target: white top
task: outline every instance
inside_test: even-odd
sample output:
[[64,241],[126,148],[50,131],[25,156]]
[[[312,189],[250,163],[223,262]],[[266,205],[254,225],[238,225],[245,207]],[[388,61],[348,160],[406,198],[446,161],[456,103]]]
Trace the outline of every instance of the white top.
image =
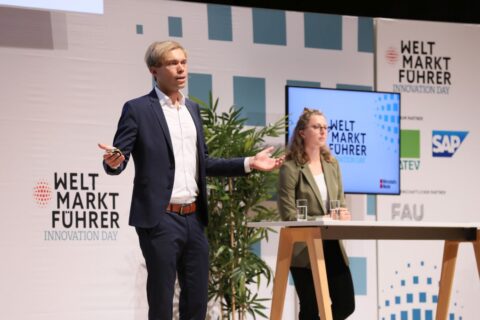
[[[315,181],[319,190],[322,202],[325,204],[328,204],[327,203],[328,194],[327,187],[325,181],[324,173],[322,172],[321,174],[314,176]],[[329,206],[325,205],[326,210],[328,207]]]
[[185,104],[185,97],[182,93],[178,107],[173,104],[170,98],[166,95],[156,86],[155,89],[167,123],[171,139],[175,162],[175,172],[173,188],[170,203],[190,203],[194,202],[198,193],[197,177],[197,165],[198,161],[197,142],[197,131],[193,120]]

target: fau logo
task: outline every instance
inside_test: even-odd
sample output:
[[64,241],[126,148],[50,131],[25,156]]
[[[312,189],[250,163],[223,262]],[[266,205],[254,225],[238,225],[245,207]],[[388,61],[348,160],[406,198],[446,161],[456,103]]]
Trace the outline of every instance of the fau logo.
[[468,131],[437,131],[433,130],[432,133],[432,157],[452,157],[458,149],[465,138],[468,135]]

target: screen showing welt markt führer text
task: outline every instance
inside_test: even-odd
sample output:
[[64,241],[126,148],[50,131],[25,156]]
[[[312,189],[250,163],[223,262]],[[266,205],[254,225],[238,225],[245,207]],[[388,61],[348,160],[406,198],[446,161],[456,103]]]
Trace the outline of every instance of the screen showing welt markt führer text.
[[400,94],[396,93],[301,87],[286,86],[288,124],[288,137],[291,137],[297,121],[305,108],[318,109],[326,116],[328,128],[328,138],[327,143],[332,153],[339,161],[343,178],[344,192],[349,193],[386,194],[400,194]]

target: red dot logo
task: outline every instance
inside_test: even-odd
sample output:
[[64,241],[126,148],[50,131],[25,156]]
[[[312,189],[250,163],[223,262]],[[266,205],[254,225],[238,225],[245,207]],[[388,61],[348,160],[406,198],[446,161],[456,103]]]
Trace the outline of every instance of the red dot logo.
[[395,64],[398,60],[399,58],[399,54],[395,48],[391,47],[386,50],[385,56],[387,63],[391,64],[391,65]]
[[52,198],[52,190],[48,182],[44,180],[39,180],[36,184],[33,189],[33,197],[36,203],[41,207],[45,207],[49,202]]

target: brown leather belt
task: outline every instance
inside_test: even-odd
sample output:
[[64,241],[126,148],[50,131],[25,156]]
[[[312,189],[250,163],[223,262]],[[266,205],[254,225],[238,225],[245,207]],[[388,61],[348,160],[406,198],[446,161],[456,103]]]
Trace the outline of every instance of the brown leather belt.
[[196,212],[196,204],[197,203],[193,202],[189,204],[179,204],[169,203],[166,210],[170,212],[173,212],[183,216],[192,214],[192,213]]

